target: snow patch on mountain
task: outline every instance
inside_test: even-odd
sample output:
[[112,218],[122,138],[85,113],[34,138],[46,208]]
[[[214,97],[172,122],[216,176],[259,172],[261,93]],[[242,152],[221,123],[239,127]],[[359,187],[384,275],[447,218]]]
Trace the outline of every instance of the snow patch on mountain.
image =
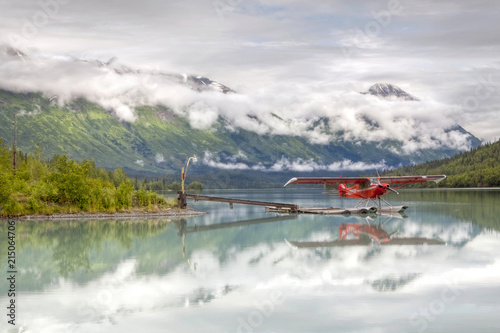
[[377,83],[369,88],[367,92],[362,92],[362,94],[369,94],[385,99],[392,99],[410,101],[419,101],[419,99],[409,94],[402,89],[394,85],[386,83]]

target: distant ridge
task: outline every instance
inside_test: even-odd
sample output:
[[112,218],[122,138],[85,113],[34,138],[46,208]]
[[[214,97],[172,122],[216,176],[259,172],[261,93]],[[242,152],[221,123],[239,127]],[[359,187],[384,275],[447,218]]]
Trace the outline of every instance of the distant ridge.
[[[229,93],[236,93],[236,91],[221,83],[199,75],[192,75],[176,73],[168,73],[155,70],[138,69],[119,64],[116,57],[113,57],[106,61],[103,61],[95,59],[83,59],[67,56],[67,61],[77,63],[87,63],[98,68],[106,67],[113,71],[118,75],[133,74],[139,75],[146,74],[150,75],[154,78],[167,79],[175,83],[186,86],[198,92],[207,91],[213,91],[226,94]],[[0,54],[2,53],[10,57],[16,58],[19,60],[30,60],[31,58],[24,52],[16,48],[6,45],[0,44]]]
[[453,187],[457,188],[470,187],[500,187],[500,140],[493,143],[486,143],[470,150],[471,151],[463,152],[451,157],[427,162],[420,164],[405,167],[393,170],[386,174],[390,175],[419,174],[447,174],[447,179],[437,185],[439,187]]

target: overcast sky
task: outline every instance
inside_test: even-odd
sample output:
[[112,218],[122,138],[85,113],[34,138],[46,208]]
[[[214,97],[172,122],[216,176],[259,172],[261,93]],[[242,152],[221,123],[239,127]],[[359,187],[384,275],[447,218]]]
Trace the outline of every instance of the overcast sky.
[[138,1],[52,0],[0,0],[0,43],[16,47],[29,54],[37,54],[55,58],[68,55],[82,59],[97,59],[105,61],[116,56],[119,62],[139,68],[203,75],[248,95],[283,94],[281,98],[317,99],[317,94],[365,91],[376,82],[392,83],[425,101],[440,105],[446,116],[482,139],[493,140],[500,138],[500,33],[500,3],[496,1],[463,1],[393,0],[388,1],[284,0],[255,1],[251,0]]

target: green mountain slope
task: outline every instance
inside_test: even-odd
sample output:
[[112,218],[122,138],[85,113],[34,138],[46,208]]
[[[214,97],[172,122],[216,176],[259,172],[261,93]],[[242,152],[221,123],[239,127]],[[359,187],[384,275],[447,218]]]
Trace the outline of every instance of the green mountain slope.
[[[230,129],[225,119],[220,118],[214,127],[208,130],[192,129],[187,119],[162,106],[142,106],[136,108],[137,120],[131,123],[119,121],[112,112],[80,98],[62,106],[38,93],[17,93],[0,90],[0,135],[5,145],[12,145],[14,114],[18,113],[18,147],[25,152],[33,151],[38,142],[42,148],[44,155],[48,157],[54,154],[66,154],[75,159],[94,159],[98,167],[113,168],[120,166],[130,174],[161,175],[178,172],[189,156],[197,155],[201,161],[196,166],[198,174],[212,174],[214,170],[235,170],[254,174],[263,171],[276,171],[291,170],[299,172],[322,171],[330,173],[356,163],[367,168],[379,168],[416,163],[452,156],[460,151],[444,147],[440,148],[420,150],[410,155],[401,154],[402,142],[387,140],[380,142],[350,142],[337,139],[325,145],[310,143],[305,137],[267,134],[263,135],[240,129]],[[471,144],[478,145],[478,140],[471,135]],[[325,125],[327,131],[327,119],[320,119]]]
[[500,186],[500,141],[496,141],[498,142],[485,144],[466,152],[460,153],[452,157],[394,170],[389,174],[446,174],[448,178],[437,185],[443,187],[493,187]]

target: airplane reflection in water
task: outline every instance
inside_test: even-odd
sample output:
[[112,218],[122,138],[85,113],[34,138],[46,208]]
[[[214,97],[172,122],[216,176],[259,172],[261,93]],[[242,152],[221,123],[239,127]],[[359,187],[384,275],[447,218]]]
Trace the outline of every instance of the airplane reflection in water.
[[[406,218],[408,217],[404,214],[390,215],[386,216],[380,215],[364,216],[366,217],[357,216],[358,223],[340,223],[338,238],[331,241],[289,241],[285,238],[285,242],[293,247],[300,248],[333,247],[361,246],[412,245],[447,245],[443,240],[435,238],[413,237],[397,237],[398,230],[389,233],[382,226],[394,218]],[[184,218],[177,222],[178,234],[182,240],[182,254],[184,259],[186,256],[186,250],[185,239],[187,234],[206,231],[268,223],[297,219],[297,215],[274,216],[273,217],[253,219],[199,226],[198,225],[187,227],[187,222]],[[342,215],[337,218],[347,218]],[[385,221],[381,222],[384,217]]]
[[[290,245],[300,248],[323,247],[365,246],[372,245],[384,246],[387,245],[422,245],[426,244],[431,245],[445,245],[446,243],[439,239],[432,239],[420,237],[392,237],[399,231],[395,231],[389,234],[387,231],[382,228],[382,223],[370,223],[369,217],[365,218],[366,222],[364,224],[362,218],[357,218],[360,223],[342,223],[339,227],[339,238],[332,241],[289,241]],[[384,222],[384,223],[388,222],[390,219]]]

